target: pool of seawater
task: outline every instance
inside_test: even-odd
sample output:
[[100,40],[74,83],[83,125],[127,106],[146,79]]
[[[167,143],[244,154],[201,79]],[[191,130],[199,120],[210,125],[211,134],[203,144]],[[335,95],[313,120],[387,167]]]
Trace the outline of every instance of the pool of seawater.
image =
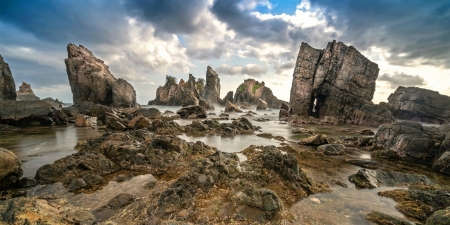
[[[299,166],[311,177],[316,181],[327,182],[330,186],[333,192],[314,194],[293,205],[288,211],[296,217],[294,224],[374,224],[365,219],[365,215],[375,210],[402,217],[404,216],[395,209],[395,202],[390,199],[378,196],[378,191],[394,189],[392,188],[358,189],[348,181],[348,176],[357,172],[361,168],[356,166],[345,163],[345,159],[354,158],[360,158],[371,159],[371,154],[366,151],[348,147],[346,156],[312,156],[308,154],[297,154]],[[78,141],[101,136],[105,129],[77,128],[72,125],[62,126],[23,128],[19,131],[0,133],[0,146],[14,152],[22,162],[25,176],[34,176],[36,171],[39,167],[76,152],[74,148]],[[309,129],[318,134],[325,134],[330,137],[335,138],[348,135],[358,135],[358,132],[364,129],[369,129],[376,131],[377,127],[370,127],[350,125],[308,125],[294,126],[278,121],[278,110],[257,111],[253,109],[249,109],[258,114],[247,118],[256,126],[260,126],[261,130],[256,133],[269,133],[275,136],[282,136],[286,138],[288,143],[299,151],[312,149],[313,148],[294,144],[300,139],[308,135],[293,134],[292,130],[300,127]],[[272,145],[279,146],[282,142],[272,139],[264,138],[253,135],[219,136],[220,135],[194,136],[182,134],[178,136],[188,141],[201,141],[222,151],[229,152],[239,152],[251,145]],[[396,161],[392,161],[376,158],[381,170],[388,170],[423,174],[427,176],[434,182],[441,185],[450,186],[450,179],[446,176],[434,172],[426,166]],[[123,188],[128,188],[127,183],[120,187],[115,183],[110,183],[106,190],[96,195],[88,196],[74,196],[70,198],[80,206],[84,205],[90,208],[94,208],[98,205],[86,200],[94,196],[101,196],[105,193],[109,196],[123,192]],[[142,106],[158,108],[162,113],[168,110],[175,112],[181,107],[167,106]],[[230,120],[218,120],[222,123],[230,123],[232,118],[239,118],[246,113],[230,113]],[[223,107],[217,106],[214,111],[207,111],[214,114],[207,117],[217,117],[222,113]],[[337,185],[331,179],[338,179],[349,186],[346,188]],[[175,121],[181,125],[191,124],[192,120],[182,119]],[[261,122],[253,120],[261,118],[268,119],[270,121]],[[245,156],[239,155],[241,160],[245,160]],[[143,190],[139,189],[139,193]]]

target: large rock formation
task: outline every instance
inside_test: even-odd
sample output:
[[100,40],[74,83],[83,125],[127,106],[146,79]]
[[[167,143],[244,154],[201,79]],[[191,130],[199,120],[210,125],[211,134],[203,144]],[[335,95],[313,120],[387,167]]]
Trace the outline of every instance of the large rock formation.
[[378,125],[384,123],[390,123],[394,120],[390,112],[381,106],[374,105],[371,101],[373,97],[375,89],[375,82],[377,78],[379,70],[378,65],[370,61],[352,46],[348,47],[343,42],[329,42],[325,50],[314,49],[306,43],[302,43],[298,56],[293,76],[290,101],[290,113],[302,116],[312,116],[321,118],[327,116],[337,117],[342,122],[365,125]]
[[204,96],[205,100],[210,104],[220,104],[222,100],[221,101],[220,94],[220,90],[221,86],[220,85],[220,80],[217,73],[210,67],[208,65],[206,75],[206,82]]
[[118,80],[110,73],[109,68],[103,61],[95,57],[91,51],[81,45],[79,47],[71,43],[67,47],[68,57],[65,61],[69,82],[73,95],[73,103],[81,103],[85,101],[89,101],[95,103],[105,105],[112,105],[116,107],[136,107],[136,96],[134,88],[127,82],[121,79]]
[[274,96],[270,88],[266,87],[264,82],[259,82],[253,79],[247,79],[238,87],[235,93],[234,98],[234,103],[242,103],[246,102],[253,105],[257,105],[259,98],[267,103],[267,107],[277,109],[281,108],[282,103],[287,103]]
[[450,123],[450,97],[448,96],[442,95],[435,91],[414,87],[400,87],[388,97],[388,103],[384,105],[393,113],[394,117],[404,120],[408,120],[438,124]]
[[17,97],[16,98],[17,101],[27,101],[40,100],[40,98],[36,96],[31,88],[31,85],[25,82],[22,82],[21,86],[20,86],[18,91],[16,93]]
[[67,117],[61,110],[58,110],[48,103],[42,100],[34,101],[13,101],[9,100],[7,101],[0,101],[0,123],[15,126],[38,126],[43,125],[43,126],[55,124],[62,124],[66,123]]
[[153,100],[148,102],[148,105],[166,105],[179,106],[183,105],[187,106],[188,105],[198,105],[200,96],[198,92],[196,83],[195,78],[192,74],[189,74],[189,78],[186,83],[182,78],[177,85],[176,78],[170,76],[166,76],[166,83],[158,88],[156,94],[156,98]]
[[10,70],[9,65],[5,62],[4,61],[2,56],[0,54],[0,100],[15,100],[16,98],[16,92],[15,83]]
[[431,166],[438,171],[446,174],[450,174],[450,125],[444,125],[438,128],[436,127],[425,127],[418,123],[414,122],[397,122],[392,124],[384,124],[379,127],[376,136],[375,134],[374,144],[378,147],[385,149],[383,150],[378,150],[374,152],[375,155],[386,156],[392,158],[410,162],[423,164]]

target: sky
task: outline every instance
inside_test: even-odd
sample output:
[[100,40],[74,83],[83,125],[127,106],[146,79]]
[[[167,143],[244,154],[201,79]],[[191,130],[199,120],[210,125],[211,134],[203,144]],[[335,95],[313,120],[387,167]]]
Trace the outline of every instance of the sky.
[[96,57],[105,61],[114,77],[128,80],[136,90],[138,103],[145,104],[155,98],[157,88],[164,83],[166,74],[187,80],[189,72],[197,78],[205,78],[207,66],[211,66],[219,75],[221,82],[221,97],[225,96],[228,91],[234,91],[246,79],[252,78],[264,82],[278,98],[288,101],[296,58],[302,41],[318,49],[324,49],[328,42],[335,40],[353,46],[369,59],[378,64],[380,70],[373,102],[387,101],[387,97],[399,86],[415,86],[434,90],[450,96],[450,2],[446,0],[411,0],[407,1],[393,0],[362,1],[356,0],[156,0],[1,0],[0,5],[0,54],[10,66],[17,88],[23,82],[29,83],[37,96],[42,98],[51,97],[67,102],[73,102],[64,62],[67,57],[67,43],[80,44],[91,50]]

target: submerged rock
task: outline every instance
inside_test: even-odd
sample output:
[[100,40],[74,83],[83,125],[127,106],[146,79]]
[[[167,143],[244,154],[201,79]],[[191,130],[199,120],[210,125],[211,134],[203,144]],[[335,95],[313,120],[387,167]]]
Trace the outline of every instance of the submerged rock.
[[16,89],[14,79],[11,72],[9,65],[5,62],[3,58],[0,54],[0,101],[3,100],[16,100]]
[[349,47],[341,42],[329,42],[325,50],[314,49],[305,43],[301,45],[294,72],[290,98],[290,114],[302,116],[313,116],[319,118],[326,116],[330,116],[338,118],[340,122],[363,125],[377,126],[384,123],[392,123],[394,120],[391,114],[388,110],[381,106],[374,105],[371,101],[373,97],[375,89],[375,82],[378,76],[379,69],[377,64],[370,61],[352,46]]
[[351,164],[359,166],[364,168],[371,169],[377,169],[379,165],[377,162],[369,159],[349,159],[345,161]]
[[3,148],[0,148],[0,190],[13,187],[19,180],[23,174],[23,172],[20,161],[15,154],[8,150]]
[[395,186],[401,186],[415,184],[419,183],[432,184],[432,182],[424,175],[412,174],[408,174],[399,172],[383,171],[364,169],[360,169],[357,173],[349,176],[349,181],[353,183],[358,187],[363,188],[376,188],[382,186],[394,187]]
[[31,85],[27,83],[23,82],[22,82],[21,86],[20,86],[18,91],[16,93],[16,100],[19,101],[29,101],[40,100],[40,98],[36,96],[31,88]]

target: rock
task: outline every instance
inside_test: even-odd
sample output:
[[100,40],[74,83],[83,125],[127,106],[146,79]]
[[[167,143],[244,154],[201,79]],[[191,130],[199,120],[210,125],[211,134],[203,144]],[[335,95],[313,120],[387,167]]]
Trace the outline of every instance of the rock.
[[246,102],[251,105],[257,105],[259,98],[267,103],[267,107],[277,109],[281,107],[282,103],[287,103],[274,96],[270,88],[266,87],[264,82],[259,82],[253,79],[246,79],[236,90],[234,97],[234,103],[241,103]]
[[0,101],[0,123],[16,126],[22,127],[27,126],[48,126],[54,124],[65,124],[67,120],[67,116],[61,111],[54,108],[49,104],[42,100],[37,101]]
[[77,108],[73,107],[63,107],[65,108],[61,108],[61,109],[65,115],[66,114],[69,117],[76,117],[80,115],[81,115],[78,110]]
[[291,132],[295,134],[314,134],[314,132],[309,129],[303,128],[297,128],[291,131]]
[[124,122],[126,121],[122,121],[120,118],[112,116],[107,116],[106,119],[107,117],[106,127],[113,130],[122,131],[126,130],[128,128],[123,124],[128,124]]
[[23,174],[23,170],[22,170],[20,161],[15,154],[8,150],[3,148],[0,148],[0,190],[2,190],[13,186],[20,179]]
[[345,146],[341,144],[324,144],[326,145],[321,145],[317,147],[317,150],[322,152],[326,155],[341,155],[345,154]]
[[226,105],[226,103],[227,101],[232,102],[233,102],[233,91],[229,91],[225,97],[223,99],[221,103],[221,105]]
[[450,224],[450,208],[446,208],[448,209],[439,210],[433,213],[426,221],[426,225],[445,225]]
[[10,70],[10,69],[9,65],[5,62],[3,58],[0,54],[0,101],[3,100],[16,100],[16,91],[14,79]]
[[347,159],[346,162],[351,164],[359,166],[364,168],[373,169],[378,169],[379,164],[375,161],[368,159]]
[[163,114],[174,114],[174,112],[169,110],[167,110],[163,112],[165,113]]
[[301,139],[298,143],[298,144],[305,145],[315,145],[317,146],[327,144],[329,143],[328,140],[327,136],[323,134],[318,134],[320,135],[316,135]]
[[353,183],[358,187],[363,188],[376,188],[382,186],[394,187],[395,186],[401,186],[420,183],[431,184],[433,183],[424,175],[408,174],[399,172],[383,171],[364,169],[360,169],[357,173],[349,176],[349,181]]
[[73,191],[83,188],[87,186],[87,183],[81,178],[77,178],[73,180],[72,180],[68,186],[69,191]]
[[132,108],[137,106],[136,97],[136,91],[135,91],[133,86],[125,80],[121,78],[118,78],[112,85],[112,105],[117,108]]
[[279,116],[279,118],[286,118],[290,115],[289,112],[283,109],[280,109]]
[[375,134],[372,130],[368,129],[365,129],[361,131],[360,130],[359,134],[366,135],[374,135]]
[[151,120],[158,119],[162,118],[161,117],[161,113],[158,109],[154,108],[141,108],[137,110],[133,113],[134,118],[135,117],[139,116],[143,116]]
[[25,188],[32,187],[37,185],[37,183],[35,179],[30,177],[24,177],[18,181],[16,185],[17,186],[20,188]]
[[219,117],[224,118],[229,118],[229,114],[223,113],[222,112],[219,116]]
[[211,105],[202,98],[200,98],[199,101],[198,105],[202,107],[206,110],[213,110],[215,109],[214,106]]
[[158,87],[156,94],[156,98],[153,100],[148,102],[148,105],[162,105],[179,106],[183,106],[198,105],[200,97],[202,97],[200,91],[204,88],[197,85],[195,77],[191,74],[189,74],[189,78],[186,83],[182,78],[177,85],[176,78],[168,75],[166,77],[166,83],[162,86]]
[[121,193],[113,198],[108,202],[108,206],[109,206],[115,209],[122,208],[132,203],[136,198],[134,195],[125,193]]
[[206,81],[204,97],[206,101],[210,104],[220,104],[222,100],[221,101],[220,94],[220,88],[221,88],[220,84],[220,80],[217,73],[209,66],[207,68],[206,77]]
[[260,99],[258,99],[257,107],[256,110],[266,110],[267,106],[267,103],[264,101]]
[[343,144],[347,146],[362,147],[373,146],[373,137],[369,137],[351,136],[342,136],[335,140],[334,143]]
[[388,103],[383,104],[393,113],[394,117],[403,120],[408,120],[420,122],[439,124],[446,124],[450,123],[450,96],[442,95],[435,91],[416,87],[405,87],[399,86],[388,98]]
[[1,201],[0,202],[0,223],[11,224],[71,224],[90,225],[97,224],[96,217],[87,209],[76,207],[68,203],[66,199],[55,198],[49,199],[45,199],[37,197],[30,198],[22,197]]
[[138,116],[129,121],[129,123],[127,125],[128,128],[132,129],[136,129],[149,128],[152,124],[152,122],[147,118],[143,116]]
[[226,104],[225,108],[225,112],[243,112],[238,106],[234,104],[229,101],[227,101]]
[[326,49],[322,50],[315,49],[304,43],[301,44],[293,76],[290,100],[290,115],[309,116],[320,118],[326,116],[337,117],[341,122],[354,124],[376,126],[385,123],[392,123],[394,119],[388,110],[381,106],[376,106],[371,102],[375,89],[375,82],[379,73],[378,65],[370,61],[353,47],[349,47],[341,42],[334,41],[327,44]]
[[75,122],[75,126],[78,127],[87,127],[96,126],[97,124],[97,119],[96,117],[92,117],[80,115],[76,117]]
[[95,117],[97,117],[98,121],[100,121],[105,124],[106,124],[106,117],[107,113],[113,113],[112,109],[109,107],[103,105],[97,104],[90,102],[83,102],[78,104],[74,104],[73,107],[78,109],[79,113],[90,116]]
[[287,103],[283,102],[281,105],[281,106],[280,110],[284,110],[289,111],[289,105]]
[[207,117],[206,112],[204,108],[200,106],[188,106],[182,108],[176,112],[182,118],[189,118],[187,117],[194,115],[195,117],[193,118],[205,118]]
[[[446,159],[450,154],[445,152],[450,151],[450,132],[448,129],[450,125],[444,125],[438,128],[436,127],[425,127],[418,123],[404,121],[406,122],[397,122],[391,125],[381,125],[378,130],[374,138],[374,143],[378,148],[382,148],[386,151],[392,151],[392,156],[390,157],[405,161],[423,164],[431,166],[436,170],[450,175],[450,162]],[[378,152],[374,152],[375,155]]]
[[58,110],[62,109],[62,102],[57,99],[54,99],[50,97],[46,97],[48,98],[41,99],[51,105],[56,109]]
[[65,60],[66,68],[69,81],[73,95],[73,100],[74,104],[81,103],[87,101],[94,103],[108,106],[112,105],[116,107],[136,107],[136,95],[133,87],[129,83],[122,79],[117,80],[110,72],[108,66],[101,60],[95,57],[91,51],[81,45],[79,47],[71,43],[67,45],[68,56]]
[[21,86],[20,86],[18,91],[16,93],[16,100],[19,101],[29,101],[40,100],[40,98],[36,96],[31,88],[31,85],[27,83],[23,82],[22,82]]
[[366,218],[371,221],[377,224],[384,225],[420,225],[420,223],[412,222],[402,218],[395,216],[388,215],[382,212],[377,211],[373,211],[367,215]]
[[336,125],[339,123],[338,119],[335,117],[324,116],[323,118],[317,118],[310,116],[305,116],[291,115],[286,118],[286,121],[294,125],[310,124],[323,125],[327,124]]

